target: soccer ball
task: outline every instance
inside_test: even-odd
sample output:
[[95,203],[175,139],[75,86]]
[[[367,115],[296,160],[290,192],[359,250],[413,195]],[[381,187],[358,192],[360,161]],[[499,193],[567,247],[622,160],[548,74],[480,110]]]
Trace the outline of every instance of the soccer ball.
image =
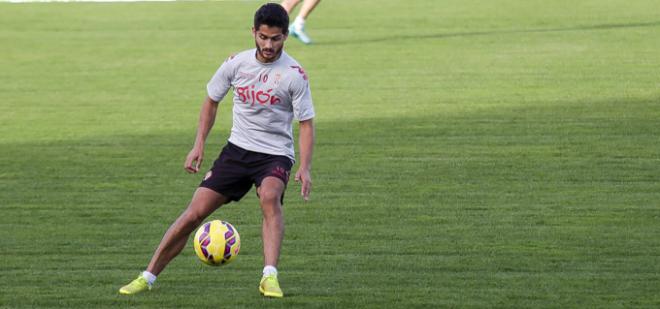
[[236,229],[230,223],[218,220],[213,220],[202,225],[197,231],[194,237],[193,244],[196,255],[201,261],[209,265],[216,266],[227,264],[235,259],[240,249],[240,237]]

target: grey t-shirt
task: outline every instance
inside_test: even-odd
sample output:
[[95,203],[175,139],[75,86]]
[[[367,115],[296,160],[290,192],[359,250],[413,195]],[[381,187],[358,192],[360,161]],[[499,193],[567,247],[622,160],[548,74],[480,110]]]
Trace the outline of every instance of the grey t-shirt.
[[246,150],[275,155],[283,155],[295,160],[292,127],[293,118],[301,121],[310,119],[315,116],[307,74],[296,61],[283,51],[279,59],[271,63],[261,63],[256,58],[256,49],[251,49],[230,57],[222,64],[207,85],[208,96],[214,101],[219,102],[223,99],[231,86],[233,90],[233,124],[230,136],[228,141]]

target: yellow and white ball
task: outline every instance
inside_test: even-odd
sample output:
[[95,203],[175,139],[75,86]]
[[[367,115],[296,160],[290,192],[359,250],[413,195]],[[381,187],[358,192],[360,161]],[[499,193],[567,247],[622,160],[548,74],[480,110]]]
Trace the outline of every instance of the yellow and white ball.
[[203,262],[209,265],[216,266],[227,264],[234,260],[239,252],[240,248],[240,237],[237,231],[230,223],[218,220],[213,220],[201,225],[195,234],[193,242],[195,252],[198,258]]

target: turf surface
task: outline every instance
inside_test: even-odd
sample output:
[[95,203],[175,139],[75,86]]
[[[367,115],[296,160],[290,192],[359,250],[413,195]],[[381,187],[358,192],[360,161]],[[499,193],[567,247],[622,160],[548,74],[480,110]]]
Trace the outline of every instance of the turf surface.
[[[211,215],[233,223],[241,233],[242,249],[237,261],[223,268],[210,268],[197,261],[190,244],[159,278],[155,291],[133,297],[118,296],[117,289],[141,272],[166,228],[185,206],[202,175],[187,176],[181,165],[192,144],[206,82],[227,55],[254,46],[249,29],[256,2],[0,4],[0,307],[47,307],[90,308],[127,306],[150,307],[354,307],[359,308],[428,307],[659,307],[660,303],[660,87],[660,5],[655,1],[373,1],[323,1],[306,25],[317,45],[305,46],[290,38],[286,50],[304,65],[310,77],[317,113],[317,144],[314,161],[312,202],[304,204],[297,194],[300,186],[290,185],[285,205],[287,229],[280,266],[282,287],[288,296],[281,300],[262,299],[257,290],[261,267],[260,214],[254,194]],[[225,100],[207,145],[205,170],[227,138],[230,125],[229,100]]]

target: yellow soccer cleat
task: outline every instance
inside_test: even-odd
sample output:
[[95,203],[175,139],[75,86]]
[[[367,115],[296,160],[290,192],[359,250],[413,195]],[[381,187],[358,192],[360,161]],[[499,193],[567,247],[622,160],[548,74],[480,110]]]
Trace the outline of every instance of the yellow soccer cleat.
[[151,286],[148,284],[147,280],[140,275],[140,276],[128,284],[119,289],[119,293],[125,295],[131,295],[139,293],[146,290],[151,290]]
[[278,280],[276,275],[269,275],[267,276],[263,276],[260,282],[259,290],[264,296],[268,297],[272,297],[281,298],[284,296],[282,291],[280,288]]

